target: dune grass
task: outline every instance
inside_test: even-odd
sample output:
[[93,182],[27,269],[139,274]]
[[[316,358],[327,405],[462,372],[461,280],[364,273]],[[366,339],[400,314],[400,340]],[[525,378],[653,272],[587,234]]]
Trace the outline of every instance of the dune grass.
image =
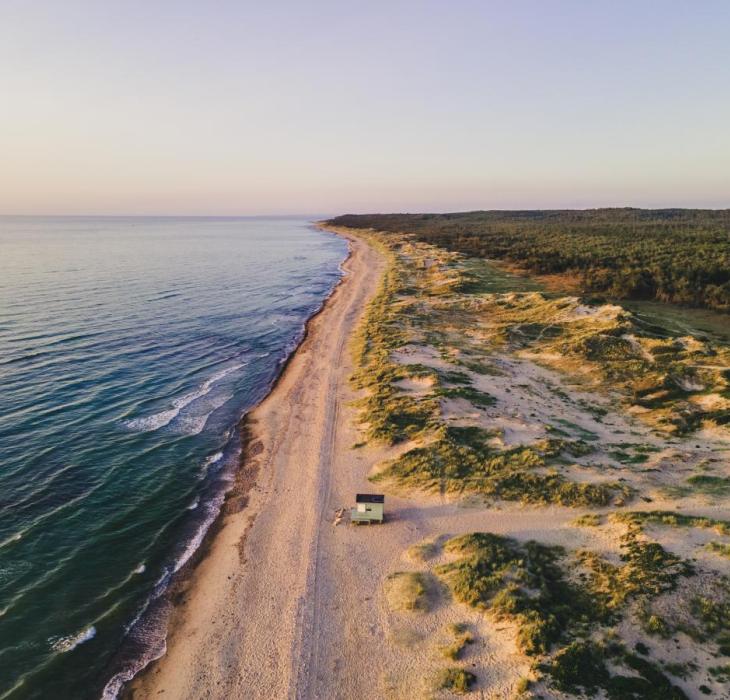
[[441,655],[450,660],[455,661],[460,660],[463,656],[468,646],[474,643],[474,638],[468,629],[468,625],[461,623],[455,623],[447,626],[447,632],[453,637],[453,641],[439,647]]
[[716,541],[712,541],[706,545],[706,549],[725,558],[730,558],[730,544],[726,543],[721,543]]
[[580,516],[572,521],[571,525],[579,527],[596,527],[600,525],[602,518],[597,514],[585,514]]
[[[627,487],[614,483],[574,483],[549,466],[552,461],[559,463],[563,455],[574,457],[589,454],[594,448],[585,440],[553,439],[531,446],[500,450],[488,444],[494,433],[475,426],[458,428],[447,425],[441,415],[441,400],[460,399],[477,408],[489,408],[496,401],[491,395],[474,387],[470,376],[456,357],[452,369],[434,368],[419,362],[402,364],[393,359],[394,353],[440,322],[431,315],[415,313],[420,303],[409,298],[406,293],[431,294],[433,279],[452,279],[455,273],[450,261],[441,264],[431,262],[427,278],[418,273],[419,265],[398,252],[397,246],[384,247],[381,240],[379,244],[387,256],[388,266],[380,289],[368,308],[353,348],[357,369],[353,376],[353,385],[365,391],[358,403],[360,418],[368,438],[391,444],[411,439],[421,443],[381,469],[372,480],[394,483],[401,487],[457,494],[475,493],[507,500],[581,506],[605,506],[619,498],[624,502],[630,495]],[[431,382],[417,395],[404,391],[397,383],[406,378],[428,378]],[[438,250],[420,254],[420,259],[438,260]]]
[[721,520],[703,516],[687,515],[669,511],[626,511],[612,514],[611,518],[616,521],[625,523],[642,528],[647,524],[661,525],[673,527],[691,527],[711,529],[722,535],[730,535],[730,521]]
[[[446,542],[444,550],[457,558],[436,568],[458,601],[489,612],[498,620],[505,619],[517,624],[517,646],[523,653],[542,659],[537,666],[549,677],[556,688],[565,692],[594,694],[602,689],[611,700],[627,700],[631,698],[685,698],[656,665],[614,643],[603,645],[591,640],[602,630],[608,639],[608,629],[631,609],[629,603],[651,601],[677,588],[679,581],[693,573],[689,563],[666,551],[657,543],[642,540],[636,528],[623,538],[621,565],[615,565],[590,552],[578,552],[574,560],[560,547],[530,541],[522,543],[510,538],[488,533],[474,533],[454,538]],[[696,615],[715,620],[717,628],[730,623],[730,608],[704,601]],[[630,675],[617,674],[605,665],[608,657],[614,666],[628,667]],[[580,577],[566,575],[566,570],[586,572]]]
[[436,677],[435,686],[437,690],[444,690],[458,694],[464,694],[468,693],[476,682],[476,676],[471,672],[465,669],[458,667],[450,667],[440,671]]
[[432,539],[428,539],[415,544],[408,548],[406,553],[409,559],[416,562],[424,562],[430,560],[438,554],[439,548],[438,542]]
[[639,538],[638,530],[631,530],[621,538],[621,565],[616,565],[609,562],[594,552],[583,551],[578,554],[578,560],[588,569],[587,587],[596,605],[604,611],[604,615],[608,617],[623,609],[628,600],[640,598],[644,599],[658,596],[666,592],[674,590],[682,577],[691,576],[694,572],[690,563],[664,549],[659,543],[644,541]]
[[426,575],[420,572],[394,572],[387,577],[385,583],[385,597],[391,611],[406,612],[426,612],[429,608],[428,582]]
[[[541,667],[550,676],[555,687],[560,691],[575,694],[594,696],[602,690],[609,700],[688,700],[687,695],[679,688],[673,684],[656,664],[626,650],[623,646],[616,644],[601,644],[588,640],[580,640],[571,643],[556,654],[552,660]],[[613,665],[626,668],[632,675],[612,674],[606,664],[606,660],[610,660]]]
[[549,459],[554,458],[564,450],[569,451],[573,443],[557,445],[548,441],[528,447],[521,446],[503,450],[490,447],[487,442],[489,434],[481,428],[465,428],[443,427],[434,433],[435,437],[425,445],[413,448],[386,465],[371,480],[393,482],[399,486],[443,493],[462,494],[475,493],[507,500],[541,504],[556,503],[568,506],[606,506],[618,498],[625,500],[632,494],[627,487],[615,482],[593,483],[578,483],[570,481],[554,470],[545,470],[549,465]]
[[528,655],[545,654],[557,642],[564,638],[572,628],[596,621],[595,610],[589,597],[565,577],[559,563],[565,553],[562,548],[543,545],[535,542],[519,543],[515,540],[488,533],[474,533],[449,540],[444,547],[448,553],[459,555],[455,561],[438,567],[435,572],[444,579],[457,600],[471,606],[488,610],[497,617],[515,621],[519,627],[517,639],[518,647]]

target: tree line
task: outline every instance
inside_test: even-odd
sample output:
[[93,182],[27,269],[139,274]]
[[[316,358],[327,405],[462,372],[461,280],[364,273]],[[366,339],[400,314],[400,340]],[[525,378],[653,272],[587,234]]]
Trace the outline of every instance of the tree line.
[[566,273],[578,275],[583,290],[620,298],[651,299],[730,312],[730,210],[718,210],[607,208],[583,210],[480,211],[448,214],[401,214],[345,215],[334,218],[329,223],[356,228],[370,228],[386,232],[410,233],[420,240],[472,256],[507,260],[537,274]]

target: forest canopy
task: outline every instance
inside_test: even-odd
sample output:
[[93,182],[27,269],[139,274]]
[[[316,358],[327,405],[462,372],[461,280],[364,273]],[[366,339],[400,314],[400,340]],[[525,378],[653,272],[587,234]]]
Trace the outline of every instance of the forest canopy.
[[403,214],[343,215],[329,221],[335,225],[411,234],[420,240],[471,256],[506,260],[536,274],[570,273],[578,277],[583,290],[620,298],[651,299],[730,312],[730,210],[604,208],[588,210],[481,211],[444,214]]

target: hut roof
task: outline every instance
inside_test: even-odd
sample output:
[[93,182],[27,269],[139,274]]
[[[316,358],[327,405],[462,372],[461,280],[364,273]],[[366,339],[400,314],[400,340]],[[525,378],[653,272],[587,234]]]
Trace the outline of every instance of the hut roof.
[[356,503],[384,503],[384,495],[380,494],[356,494]]

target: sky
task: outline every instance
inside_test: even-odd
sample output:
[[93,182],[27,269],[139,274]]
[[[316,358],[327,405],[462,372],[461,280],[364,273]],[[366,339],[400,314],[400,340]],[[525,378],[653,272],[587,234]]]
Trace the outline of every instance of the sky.
[[575,0],[267,1],[183,0],[0,0],[0,214],[115,214],[232,215],[294,213],[325,215],[354,212],[629,206],[730,207],[730,8],[728,0]]

